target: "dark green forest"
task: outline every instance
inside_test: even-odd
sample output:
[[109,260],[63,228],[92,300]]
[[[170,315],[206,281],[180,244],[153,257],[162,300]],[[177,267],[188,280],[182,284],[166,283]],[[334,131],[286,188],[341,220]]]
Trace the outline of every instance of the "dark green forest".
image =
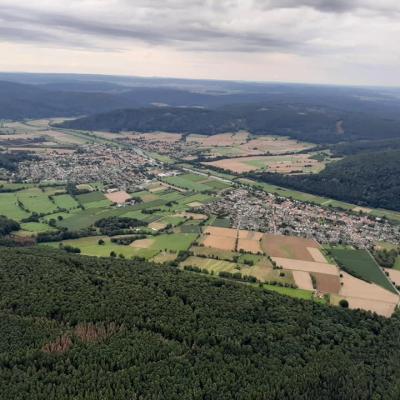
[[29,248],[0,248],[0,399],[37,399],[91,399],[213,399],[290,399],[303,400],[324,399],[360,400],[400,399],[400,321],[397,314],[389,320],[362,311],[352,311],[289,298],[246,285],[178,270],[172,267],[159,267],[143,262],[84,257],[55,251]]
[[373,152],[361,153],[327,165],[326,169],[317,174],[309,175],[288,176],[270,173],[254,173],[248,175],[256,179],[290,188],[349,202],[363,206],[396,210],[400,211],[400,150]]

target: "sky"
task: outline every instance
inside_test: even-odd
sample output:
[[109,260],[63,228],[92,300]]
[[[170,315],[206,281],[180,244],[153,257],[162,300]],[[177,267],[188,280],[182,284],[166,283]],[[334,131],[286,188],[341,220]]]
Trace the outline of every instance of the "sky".
[[313,83],[400,86],[400,1],[394,0],[146,0],[0,0],[0,71],[93,73],[124,75],[239,80],[300,82]]

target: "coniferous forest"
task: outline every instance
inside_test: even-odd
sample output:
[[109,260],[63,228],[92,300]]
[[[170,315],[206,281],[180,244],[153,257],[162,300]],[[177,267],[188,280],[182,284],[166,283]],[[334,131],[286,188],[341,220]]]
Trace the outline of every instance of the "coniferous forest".
[[144,399],[344,399],[400,399],[400,321],[398,316],[386,319],[367,313],[330,307],[280,296],[258,288],[178,270],[173,267],[160,267],[142,262],[85,257],[42,249],[0,248],[0,255],[0,399]]

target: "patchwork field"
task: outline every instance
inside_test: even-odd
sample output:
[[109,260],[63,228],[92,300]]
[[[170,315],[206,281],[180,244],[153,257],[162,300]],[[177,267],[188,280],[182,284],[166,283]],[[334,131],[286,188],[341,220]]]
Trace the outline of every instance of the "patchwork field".
[[244,156],[261,155],[265,154],[276,155],[290,152],[295,153],[314,146],[311,144],[300,142],[286,137],[268,136],[260,136],[252,137],[248,132],[242,131],[243,132],[221,134],[209,136],[197,135],[189,135],[186,139],[186,143],[190,146],[197,145],[196,149],[201,148],[202,154],[208,157],[219,157],[223,156],[227,157]]
[[[96,236],[92,237],[86,237],[78,239],[66,240],[61,242],[63,246],[67,246],[67,245],[81,249],[81,254],[100,257],[109,257],[112,251],[118,255],[122,254],[125,258],[140,257],[148,259],[155,256],[159,252],[157,249],[135,248],[129,246],[119,245],[111,242],[109,237],[104,236]],[[53,242],[49,243],[42,243],[45,245],[58,248],[60,246],[60,242]],[[102,245],[98,244],[99,240],[106,242]]]
[[343,271],[341,280],[342,284],[339,295],[346,298],[349,303],[349,307],[355,309],[359,308],[372,311],[385,316],[391,316],[395,309],[399,301],[399,296],[373,283],[369,283],[356,278],[349,274]]
[[166,234],[155,236],[150,236],[146,239],[136,240],[129,246],[135,248],[148,249],[160,251],[167,251],[171,252],[184,251],[188,249],[191,245],[197,238],[198,234],[183,234],[174,233],[170,234]]
[[204,192],[208,191],[212,192],[217,191],[230,187],[228,183],[223,182],[216,179],[209,178],[206,176],[194,174],[188,173],[190,174],[185,174],[163,178],[163,180],[172,186],[191,191],[200,192]]
[[[318,243],[313,240],[297,237],[287,236],[268,234],[264,234],[261,240],[261,247],[265,253],[273,257],[294,259],[314,262],[317,252],[320,252]],[[322,254],[316,258],[322,259]],[[311,251],[310,249],[316,249]]]
[[18,201],[22,203],[24,208],[31,213],[35,212],[39,214],[43,213],[44,214],[51,213],[56,211],[58,207],[49,199],[48,195],[38,188],[32,188],[23,190],[16,192],[16,196]]
[[274,172],[283,174],[300,173],[314,173],[319,172],[324,168],[325,164],[321,161],[311,158],[310,154],[293,154],[295,155],[275,156],[261,156],[230,158],[203,163],[204,165],[208,165],[226,170],[237,173],[244,173],[259,170],[266,170],[270,172]]
[[330,253],[335,259],[338,262],[339,266],[343,266],[348,272],[353,273],[358,277],[369,282],[375,283],[384,288],[395,293],[397,292],[387,278],[385,274],[372,257],[369,252],[362,250],[341,249],[331,248]]

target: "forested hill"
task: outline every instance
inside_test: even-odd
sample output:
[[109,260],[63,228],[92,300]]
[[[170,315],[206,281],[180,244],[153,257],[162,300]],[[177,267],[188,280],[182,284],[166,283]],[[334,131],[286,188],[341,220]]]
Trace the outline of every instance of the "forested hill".
[[157,267],[140,262],[75,256],[45,250],[0,248],[0,288],[2,299],[0,303],[0,399],[103,399],[123,400],[130,399],[217,399],[297,399],[309,400],[320,399],[400,399],[400,321],[398,315],[389,320],[365,313],[329,307],[284,297],[255,288],[177,270],[172,267]]
[[319,143],[334,143],[361,139],[376,140],[400,137],[400,119],[393,118],[389,119],[376,112],[366,112],[342,111],[336,108],[289,102],[282,103],[259,103],[236,105],[228,105],[217,108],[161,107],[121,109],[68,121],[58,125],[64,128],[92,130],[101,130],[114,132],[125,131],[136,131],[143,132],[160,131],[186,133],[214,134],[242,130],[247,130],[254,134],[269,134],[288,135],[294,138]]
[[279,185],[303,191],[353,203],[363,206],[396,210],[400,211],[400,150],[369,152],[346,157],[342,160],[329,164],[320,174],[310,175],[284,176],[279,174],[265,173],[250,174],[251,177]]

